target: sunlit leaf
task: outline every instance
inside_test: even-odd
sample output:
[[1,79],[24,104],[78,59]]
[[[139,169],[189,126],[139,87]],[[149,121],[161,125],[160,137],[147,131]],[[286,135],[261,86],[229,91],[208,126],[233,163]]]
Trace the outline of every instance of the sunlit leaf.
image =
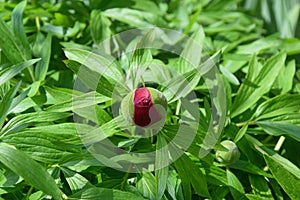
[[14,172],[22,177],[36,188],[41,190],[50,195],[55,199],[59,200],[62,199],[63,195],[62,191],[58,188],[54,180],[46,170],[39,164],[30,158],[24,153],[16,149],[12,146],[8,145],[4,143],[0,143],[0,161]]
[[280,53],[270,58],[263,66],[261,70],[258,73],[254,71],[257,70],[258,65],[255,56],[249,64],[249,71],[246,77],[246,79],[240,87],[235,98],[232,106],[230,116],[234,117],[242,113],[256,103],[256,101],[260,99],[265,93],[269,91],[280,71],[283,68],[286,57],[286,53]]

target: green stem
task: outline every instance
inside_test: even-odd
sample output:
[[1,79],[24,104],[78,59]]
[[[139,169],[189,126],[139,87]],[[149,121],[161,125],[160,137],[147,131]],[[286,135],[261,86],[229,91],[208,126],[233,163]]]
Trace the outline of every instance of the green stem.
[[122,183],[121,181],[120,189],[123,190],[124,190],[124,186],[128,178],[130,170],[132,169],[132,165],[134,164],[130,164],[129,168],[128,168],[127,172],[123,178]]
[[238,123],[235,125],[239,127],[246,125],[246,124],[251,125],[255,125],[256,123],[256,121],[248,121],[244,122]]
[[32,194],[33,188],[32,186],[31,186],[28,191],[26,195],[26,198],[24,199],[28,200],[30,195]]
[[29,67],[27,68],[31,78],[34,83],[35,81],[35,79],[32,69]]
[[276,142],[276,146],[274,148],[275,151],[279,151],[285,140],[285,137],[284,136],[280,136],[280,137],[277,143]]
[[180,110],[181,106],[181,102],[179,99],[177,102],[176,108],[175,115],[179,115]]
[[145,84],[144,80],[141,75],[140,79],[141,77],[141,81],[144,88],[146,87]]
[[41,28],[40,22],[40,18],[38,17],[35,18],[35,19],[37,30],[37,32],[40,32]]

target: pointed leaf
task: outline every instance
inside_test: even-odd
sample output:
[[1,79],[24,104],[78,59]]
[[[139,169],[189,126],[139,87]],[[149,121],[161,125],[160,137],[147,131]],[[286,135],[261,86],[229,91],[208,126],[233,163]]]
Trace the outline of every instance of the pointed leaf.
[[30,60],[23,62],[17,64],[12,66],[5,69],[0,72],[0,86],[6,82],[26,68],[32,65],[40,60],[41,59],[33,59],[31,60]]
[[99,55],[85,50],[77,49],[65,49],[64,51],[66,56],[68,59],[76,61],[83,65],[87,67],[91,70],[98,73],[111,80],[115,83],[124,83],[124,76],[120,66],[116,65],[116,64],[113,58],[109,57],[106,55]]
[[157,195],[156,192],[157,192],[156,187],[156,182],[155,178],[152,173],[147,171],[144,169],[143,168],[142,176],[140,180],[138,181],[137,186],[138,190],[148,199],[153,200],[155,200]]
[[194,81],[192,81],[196,79],[199,80],[201,75],[203,76],[210,71],[215,67],[215,64],[219,58],[221,52],[217,52],[207,60],[204,63],[194,67],[192,70],[182,75],[179,75],[174,77],[170,80],[168,80],[164,88],[163,92],[167,99],[170,103],[175,101],[181,98],[182,97],[184,97],[193,90],[196,86]]
[[36,188],[50,195],[55,199],[58,200],[62,199],[63,195],[62,191],[58,188],[54,180],[48,172],[39,164],[30,158],[24,153],[16,149],[12,146],[8,145],[4,143],[0,143],[0,161],[10,169],[25,179],[29,183]]
[[[111,22],[100,10],[93,10],[91,13],[90,21],[91,35],[95,44],[95,45],[99,46],[103,40],[104,40],[111,36],[111,32],[110,28]],[[107,53],[111,52],[109,50],[109,46],[107,46],[101,47],[106,50]],[[102,44],[110,44],[105,42],[105,43]]]
[[261,120],[278,116],[294,112],[300,110],[300,95],[298,94],[283,94],[285,95],[280,95],[273,98],[269,99],[260,105],[256,110],[254,117],[254,119],[259,120]]
[[235,175],[228,169],[227,170],[226,169],[227,173],[228,186],[230,186],[230,190],[232,195],[234,199],[238,199],[245,200],[248,198],[245,196],[245,192],[243,186]]
[[45,78],[48,71],[49,64],[51,55],[51,46],[52,38],[51,34],[48,34],[46,38],[42,41],[37,41],[41,43],[39,44],[34,44],[36,45],[40,45],[40,47],[39,51],[36,56],[40,57],[42,60],[36,65],[35,72],[35,77],[36,81],[43,81]]
[[[183,182],[185,189],[184,187],[185,198],[191,198],[190,193],[190,184],[192,185],[196,193],[197,194],[202,196],[209,197],[209,194],[207,186],[206,178],[202,171],[195,164],[185,153],[181,157],[174,162],[176,170],[177,170],[179,175]],[[172,155],[175,152],[171,152]]]
[[[274,162],[278,163],[275,165],[283,167],[285,171],[287,173],[289,173],[296,177],[295,178],[299,180],[300,178],[300,169],[290,161],[264,146],[264,145],[250,135],[246,135],[248,142],[252,144],[256,150],[262,154],[267,156],[269,161],[270,161],[271,158]],[[281,169],[280,170],[281,172]]]
[[36,123],[41,122],[52,122],[57,120],[66,118],[71,116],[73,115],[69,113],[49,112],[32,112],[34,113],[29,113],[18,115],[10,120],[1,130],[0,132],[2,136],[9,133],[16,132]]
[[12,103],[13,98],[16,94],[21,84],[21,82],[19,82],[15,87],[10,89],[5,95],[1,101],[0,104],[0,114],[1,112],[0,119],[0,127],[1,129],[4,123],[9,110]]
[[278,162],[273,156],[265,155],[264,156],[264,157],[268,167],[272,173],[275,178],[281,186],[286,193],[288,194],[291,199],[299,199],[300,197],[299,191],[300,185],[300,180],[299,173],[300,175],[300,170],[298,167],[298,176],[296,176],[292,173],[286,170],[284,166],[282,166],[282,163]]
[[280,53],[270,58],[266,63],[265,63],[257,76],[256,76],[254,71],[257,67],[257,63],[252,60],[249,64],[249,71],[246,79],[240,87],[234,100],[231,110],[231,117],[234,117],[244,112],[253,105],[266,93],[270,90],[277,76],[281,70],[284,66],[284,64],[286,57],[286,53]]
[[78,79],[88,87],[95,90],[100,94],[102,94],[108,97],[112,97],[112,93],[120,98],[121,98],[120,94],[114,89],[116,89],[114,84],[112,83],[106,78],[99,73],[96,72],[89,69],[88,67],[84,66],[77,62],[72,60],[65,60],[64,62],[68,68],[69,68],[76,74],[77,74]]
[[97,199],[114,200],[141,200],[145,199],[141,197],[129,192],[126,192],[114,189],[102,188],[93,187],[79,192],[72,195],[70,198],[75,199],[93,200]]
[[291,137],[298,141],[300,141],[300,126],[299,126],[284,122],[278,122],[264,121],[260,121],[256,124],[263,128],[264,131],[271,135],[276,136],[286,135]]
[[258,195],[262,198],[269,199],[273,199],[273,196],[270,188],[269,187],[267,180],[263,177],[262,176],[258,176],[250,175],[249,178],[250,183],[253,191],[253,193]]
[[106,102],[110,100],[111,99],[107,97],[99,94],[95,92],[90,92],[78,96],[74,96],[73,99],[68,100],[51,106],[47,108],[47,111],[56,112],[76,111],[79,110],[83,109],[87,107],[94,106],[100,103]]
[[0,20],[0,36],[1,34],[0,41],[0,47],[3,51],[4,54],[11,63],[16,64],[22,62],[26,60],[26,56],[24,51],[23,51],[20,39],[17,37],[15,37],[10,27],[1,19]]
[[26,6],[27,2],[26,0],[21,2],[14,8],[14,9],[12,13],[12,22],[13,30],[15,37],[20,39],[21,45],[20,47],[23,51],[25,55],[26,60],[30,59],[31,58],[31,54],[30,47],[28,40],[27,40],[23,24],[23,18],[22,20],[23,14],[23,12]]

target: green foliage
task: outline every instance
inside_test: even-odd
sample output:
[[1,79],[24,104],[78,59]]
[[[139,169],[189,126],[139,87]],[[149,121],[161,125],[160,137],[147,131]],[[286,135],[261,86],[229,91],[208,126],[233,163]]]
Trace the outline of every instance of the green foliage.
[[[214,0],[160,1],[154,0],[108,1],[88,0],[84,1],[28,0],[21,1],[5,0],[0,2],[0,192],[2,199],[176,199],[299,199],[300,177],[300,95],[300,77],[299,0],[276,1],[262,0]],[[139,129],[119,115],[121,100],[134,89],[143,85],[159,90],[168,100],[167,118],[164,127],[156,132]],[[235,142],[240,152],[239,159],[227,164],[217,162],[215,152],[224,148],[220,142],[227,140]]]

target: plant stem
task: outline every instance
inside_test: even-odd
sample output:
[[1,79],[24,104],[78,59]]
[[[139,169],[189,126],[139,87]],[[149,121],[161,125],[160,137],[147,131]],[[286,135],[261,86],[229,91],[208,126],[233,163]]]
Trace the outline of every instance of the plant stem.
[[145,84],[144,80],[141,75],[140,79],[141,77],[141,81],[144,88],[146,87]]
[[238,123],[235,125],[239,127],[246,125],[246,124],[251,125],[255,125],[256,123],[256,121],[248,121],[244,122]]
[[127,171],[127,172],[123,178],[123,181],[121,182],[120,189],[123,190],[124,190],[124,186],[128,178],[130,170],[132,169],[132,163],[131,163]]
[[37,32],[40,32],[41,27],[40,23],[40,19],[41,18],[37,17],[35,19],[37,30]]
[[30,195],[32,194],[33,188],[32,186],[31,186],[26,195],[26,198],[24,199],[28,200]]
[[279,151],[282,145],[285,140],[285,137],[283,136],[281,136],[278,141],[275,147],[274,148],[275,151]]

